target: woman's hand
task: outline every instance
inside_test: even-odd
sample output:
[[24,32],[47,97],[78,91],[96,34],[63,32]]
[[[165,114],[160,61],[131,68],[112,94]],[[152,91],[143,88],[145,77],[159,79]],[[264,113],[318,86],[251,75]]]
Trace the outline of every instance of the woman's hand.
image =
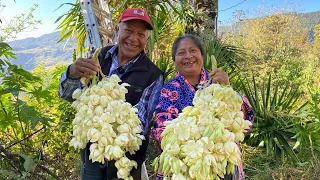
[[222,85],[227,85],[231,84],[229,82],[229,78],[227,73],[218,68],[216,69],[211,73],[210,72],[210,77],[213,82],[214,83],[218,83]]

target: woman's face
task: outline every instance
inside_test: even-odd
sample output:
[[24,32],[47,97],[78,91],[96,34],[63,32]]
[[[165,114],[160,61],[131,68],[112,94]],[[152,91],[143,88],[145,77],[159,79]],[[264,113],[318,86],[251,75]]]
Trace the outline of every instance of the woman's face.
[[187,77],[190,76],[196,76],[200,75],[202,66],[203,66],[203,57],[201,53],[200,48],[194,43],[192,39],[188,38],[183,38],[180,42],[177,48],[177,50],[175,56],[175,64],[178,71],[183,75]]

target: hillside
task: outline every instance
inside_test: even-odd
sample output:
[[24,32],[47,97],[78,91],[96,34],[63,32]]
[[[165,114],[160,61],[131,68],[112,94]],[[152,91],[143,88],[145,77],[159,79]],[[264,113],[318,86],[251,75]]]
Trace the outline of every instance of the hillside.
[[301,22],[304,27],[308,29],[313,29],[314,25],[319,24],[320,24],[320,11],[316,11],[314,12],[306,13],[302,13],[298,14],[300,17]]
[[[314,33],[313,29],[315,25],[320,24],[320,11],[314,11],[316,12],[302,13],[289,13],[298,17],[298,18],[301,23],[302,27],[307,29],[309,34],[309,40],[312,42],[314,38]],[[219,34],[223,34],[223,33],[227,32],[230,26],[220,26],[219,29]],[[241,22],[235,22],[233,25],[232,23],[233,28],[237,29],[243,25],[243,22],[239,21]],[[257,19],[261,18],[265,18],[263,17],[260,17]],[[234,32],[236,32],[235,30]]]
[[308,29],[309,31],[309,39],[312,43],[314,39],[314,25],[319,24],[320,24],[320,11],[316,11],[316,12],[307,13],[303,13],[299,14],[300,20],[302,24],[302,26]]
[[53,66],[57,63],[64,63],[69,64],[72,59],[72,50],[76,45],[70,42],[64,48],[65,42],[57,43],[58,39],[59,32],[55,32],[43,35],[37,38],[29,38],[8,42],[13,49],[17,56],[18,60],[12,60],[11,62],[17,65],[21,65],[27,70],[32,70],[38,62],[42,63],[47,67]]

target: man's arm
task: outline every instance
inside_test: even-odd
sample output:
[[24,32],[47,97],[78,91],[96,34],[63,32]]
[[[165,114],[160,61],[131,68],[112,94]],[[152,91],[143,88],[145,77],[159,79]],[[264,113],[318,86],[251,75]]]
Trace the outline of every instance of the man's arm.
[[145,135],[148,133],[149,129],[149,125],[152,118],[155,107],[158,103],[158,100],[160,93],[161,88],[163,84],[163,76],[161,75],[160,74],[159,78],[146,88],[143,93],[138,104],[137,103],[136,107],[138,110],[138,116],[141,122],[143,131],[143,135]]
[[67,70],[61,75],[59,87],[58,94],[60,95],[58,96],[70,102],[72,102],[75,100],[72,98],[72,94],[76,88],[81,88],[81,83],[79,78],[70,78],[72,77],[68,76],[68,73],[70,66],[69,66]]
[[70,65],[66,71],[61,75],[58,94],[62,98],[66,100],[71,102],[75,100],[73,99],[72,98],[72,94],[74,90],[81,87],[80,77],[85,77],[91,79],[100,69],[99,63],[91,60],[91,59],[82,58],[78,58],[74,63]]

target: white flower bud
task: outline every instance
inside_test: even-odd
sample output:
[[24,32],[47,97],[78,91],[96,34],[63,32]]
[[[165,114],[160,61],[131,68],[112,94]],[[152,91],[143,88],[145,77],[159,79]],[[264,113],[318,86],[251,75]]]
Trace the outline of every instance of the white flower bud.
[[73,125],[80,125],[81,124],[81,120],[82,120],[81,116],[76,116],[72,122]]
[[92,117],[93,117],[94,113],[91,108],[88,108],[88,109],[85,115],[83,116]]
[[137,134],[141,133],[143,131],[140,126],[139,124],[137,127],[136,125],[133,129],[132,127],[132,133]]
[[235,135],[235,141],[240,142],[242,142],[244,139],[244,133],[242,131],[239,131],[234,133]]
[[119,133],[129,133],[131,129],[129,125],[126,123],[123,124],[118,126],[117,129]]
[[84,104],[88,104],[90,100],[90,97],[88,96],[82,96],[81,98],[81,102]]
[[78,105],[79,105],[79,101],[76,101],[72,102],[71,106],[72,108],[77,109]]
[[98,105],[100,102],[100,96],[99,96],[96,94],[91,94],[90,97],[90,101],[91,101],[93,105]]
[[121,86],[125,87],[129,87],[131,85],[127,83],[122,83]]
[[122,179],[126,179],[130,174],[130,170],[129,170],[122,168],[120,169],[118,169],[117,173],[117,177]]
[[72,97],[73,99],[77,99],[81,96],[82,92],[81,89],[77,88],[79,89],[77,89],[73,92]]
[[246,120],[244,122],[244,129],[247,129],[245,130],[250,129],[250,127],[252,124],[250,121]]
[[123,147],[123,145],[124,147],[127,143],[128,145],[129,139],[127,134],[122,134],[120,135],[116,138],[114,144],[115,142],[115,145]]
[[109,145],[108,138],[104,136],[102,136],[99,140],[98,142],[100,145],[105,146]]
[[110,76],[109,81],[112,83],[117,84],[122,81],[121,80],[116,74],[115,74],[114,74]]
[[112,150],[112,156],[117,159],[123,156],[124,155],[124,151],[118,146],[114,146]]
[[108,104],[108,98],[105,96],[101,96],[100,99],[100,103],[101,107],[105,108]]
[[90,141],[90,142],[94,142],[98,141],[101,136],[101,134],[98,130],[94,128],[90,128],[88,131],[87,136]]
[[103,107],[99,106],[98,105],[95,109],[95,115],[97,116],[101,116],[104,111]]

